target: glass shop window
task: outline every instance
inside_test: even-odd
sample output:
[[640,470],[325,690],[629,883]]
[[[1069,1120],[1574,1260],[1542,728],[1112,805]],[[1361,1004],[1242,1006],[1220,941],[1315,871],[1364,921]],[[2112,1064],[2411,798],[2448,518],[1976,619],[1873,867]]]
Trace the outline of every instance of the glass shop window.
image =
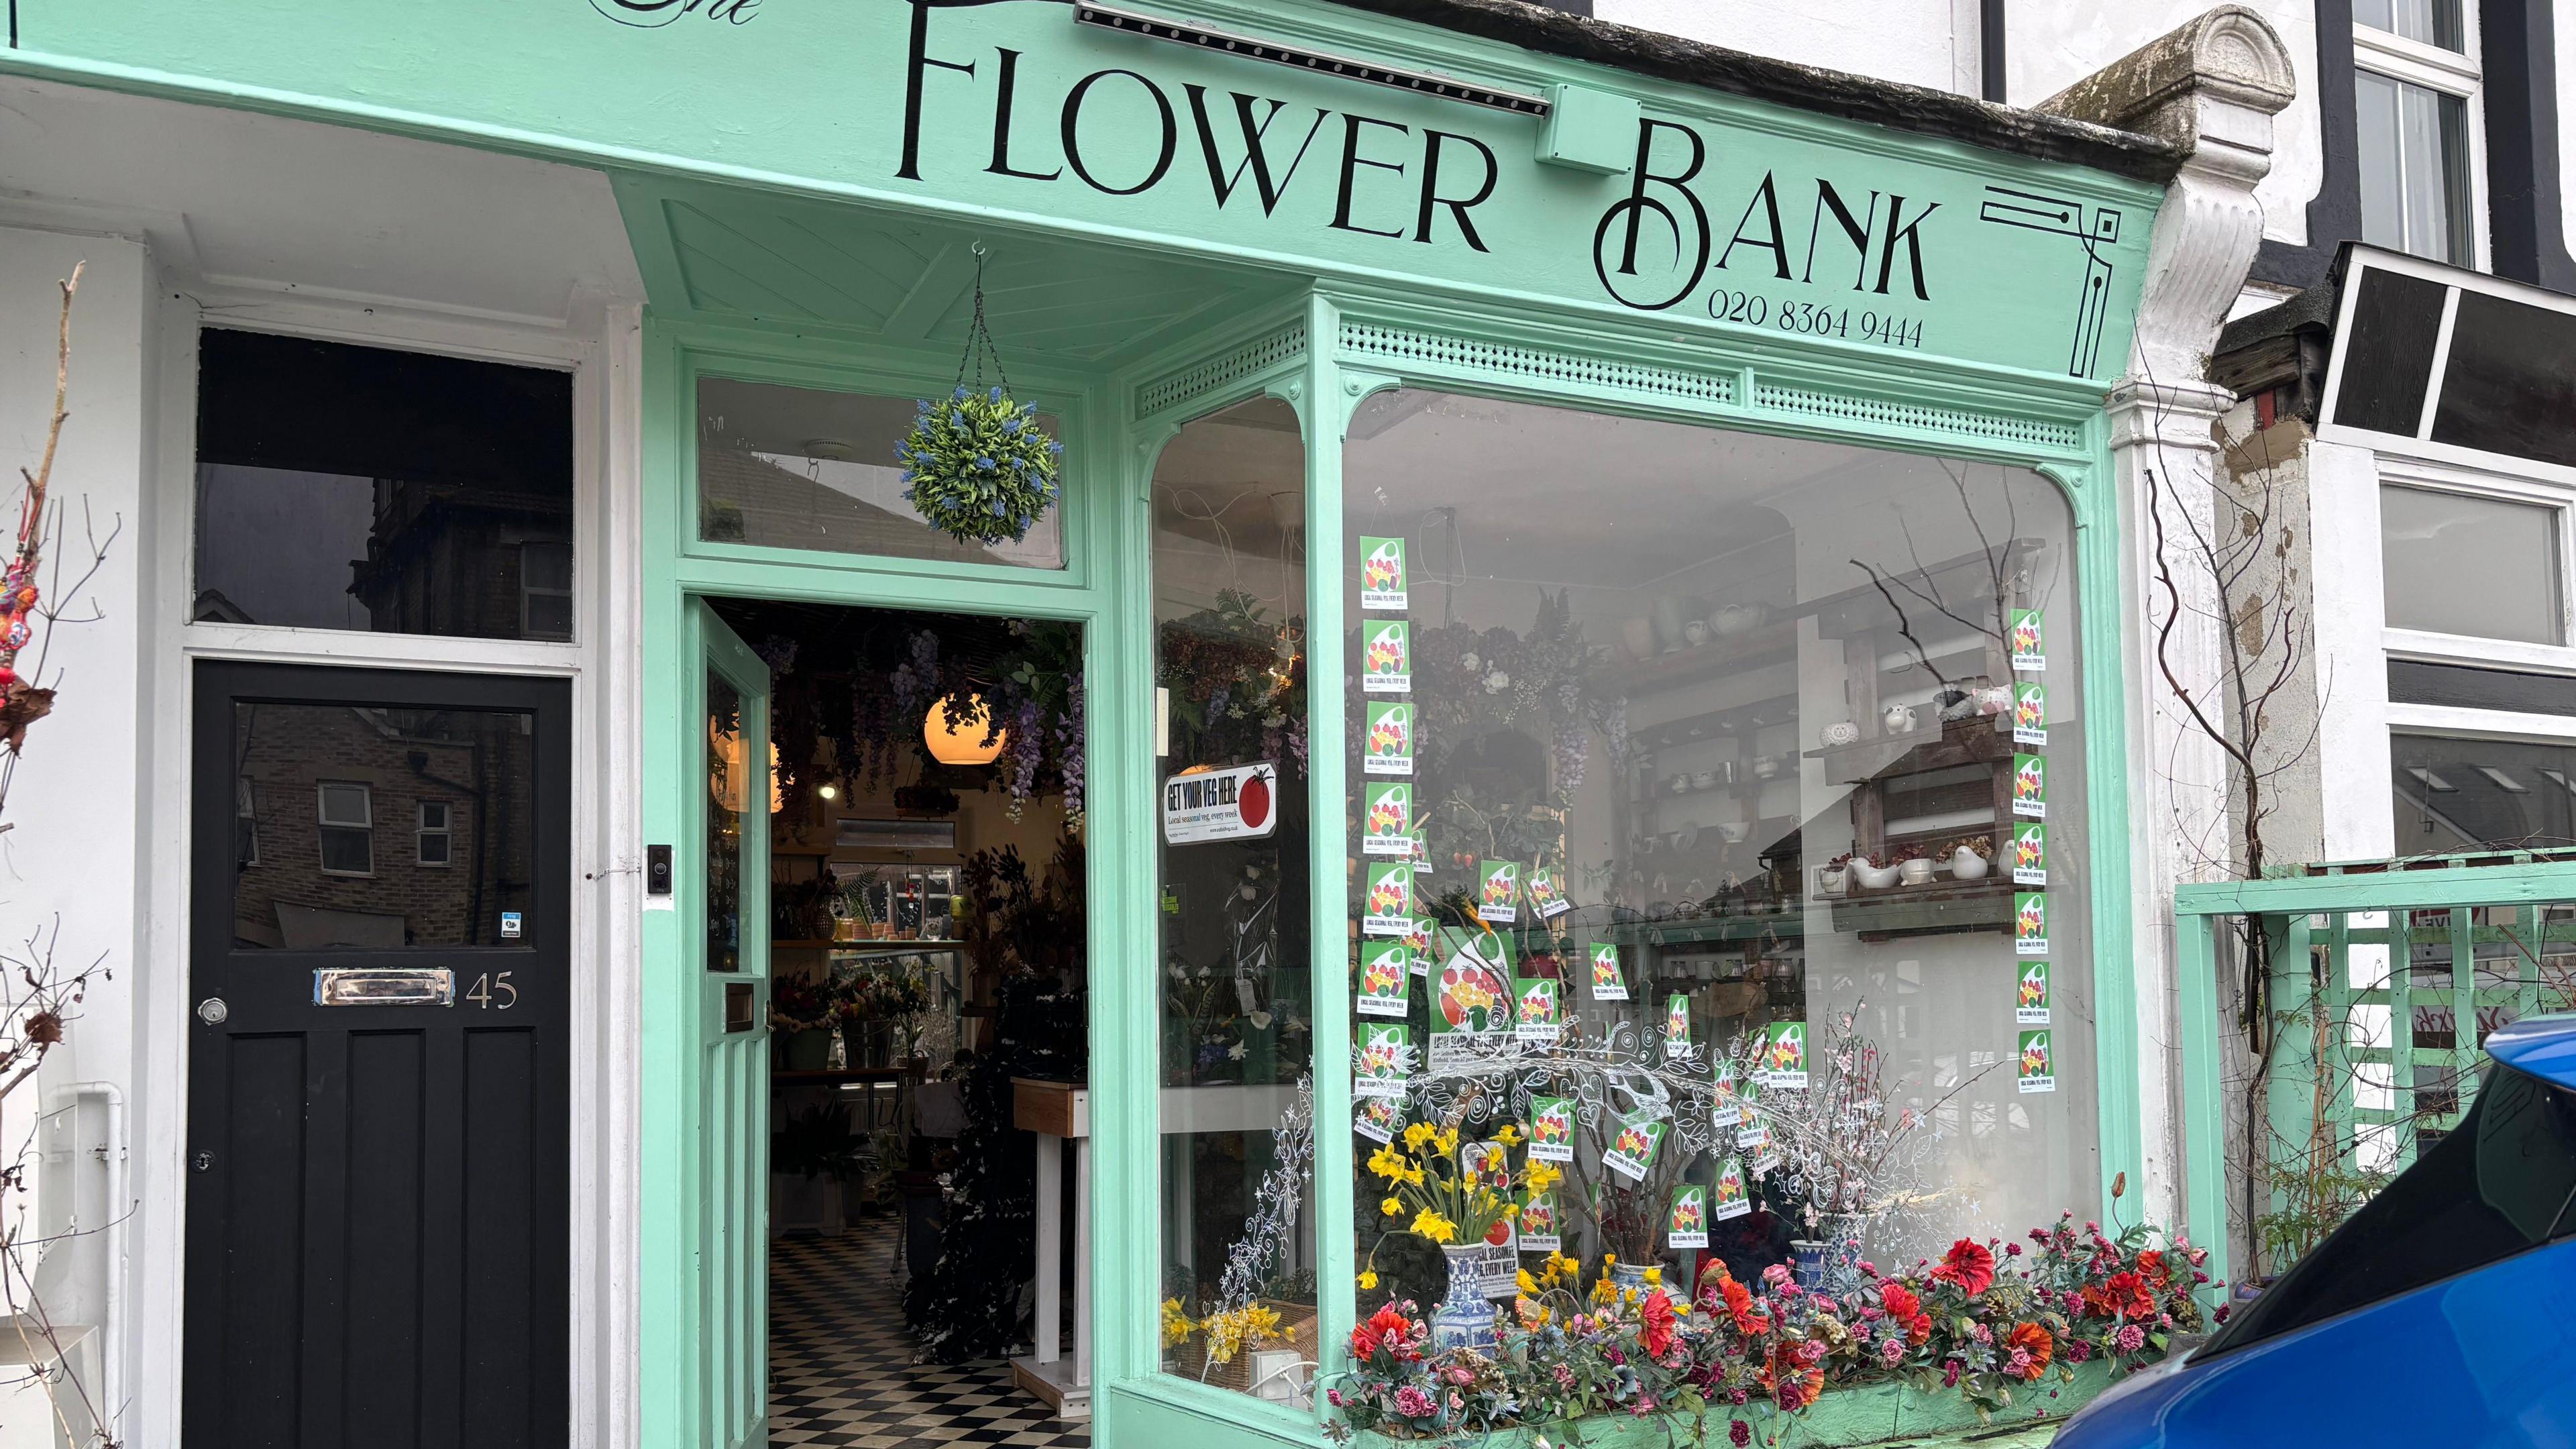
[[572,638],[573,490],[572,378],[566,372],[330,342],[210,328],[200,334],[195,572],[191,620],[497,639]]
[[2474,265],[2468,99],[2364,69],[2354,73],[2363,240],[2462,267]]
[[1305,1404],[1318,1347],[1312,1168],[1312,973],[1307,754],[1304,449],[1296,415],[1282,402],[1261,399],[1191,422],[1163,451],[1152,483],[1158,766],[1162,789],[1159,857],[1163,1369],[1263,1398]]
[[235,948],[299,950],[497,945],[501,913],[527,910],[533,874],[533,721],[522,711],[409,709],[247,701],[235,704],[236,840],[233,937]]
[[2576,747],[2564,742],[2514,741],[2400,733],[2391,736],[2396,854],[2410,856],[2466,850],[2552,848],[2576,845]]
[[1590,1284],[1606,1252],[1632,1268],[1717,1256],[1748,1282],[1803,1242],[1852,1241],[1881,1264],[2097,1210],[2098,1180],[2081,666],[2070,509],[2045,479],[2023,470],[1410,389],[1373,398],[1353,421],[1344,465],[1344,668],[1347,696],[1357,1244],[1363,1316],[1385,1300],[1513,1294],[1515,1267],[1543,1275],[1560,1251]]
[[[904,498],[903,466],[895,454],[912,430],[917,401],[909,397],[875,396],[704,376],[698,383],[698,535],[701,541],[1060,570],[1066,564],[1060,507],[1047,509],[1022,539],[988,546],[961,542],[929,526]],[[1059,434],[1059,419],[1041,414],[1039,424],[1051,437]]]
[[[2385,485],[2380,490],[2386,624],[2392,627],[2545,644],[2564,642],[2564,591],[2559,553],[2560,511],[2553,507],[2470,494]],[[2478,581],[2475,588],[2461,587],[2468,578]]]

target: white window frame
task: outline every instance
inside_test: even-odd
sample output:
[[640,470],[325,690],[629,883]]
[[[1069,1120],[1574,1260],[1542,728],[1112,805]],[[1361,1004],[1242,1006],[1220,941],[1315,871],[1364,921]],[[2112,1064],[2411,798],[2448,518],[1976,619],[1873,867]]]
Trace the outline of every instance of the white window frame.
[[[445,800],[423,800],[416,802],[415,867],[426,869],[449,869],[453,862],[453,803]],[[442,843],[442,858],[434,861],[426,856],[426,843],[433,835]],[[440,823],[433,827],[429,822],[430,812],[434,809],[439,812]]]
[[2455,52],[2354,21],[2352,26],[2356,69],[2462,99],[2465,107],[2466,190],[2461,202],[2468,210],[2471,256],[2448,264],[2485,272],[2491,268],[2489,231],[2485,192],[2485,136],[2478,0],[2461,0],[2464,52]]
[[[322,779],[315,784],[318,868],[323,875],[347,878],[368,878],[374,876],[374,832],[372,786],[362,781]],[[349,870],[330,866],[324,844],[330,831],[359,831],[366,840],[368,865],[365,870]],[[364,819],[354,822],[330,819],[326,803],[333,790],[355,790],[363,808]]]
[[[2391,659],[2507,668],[2523,672],[2576,675],[2576,490],[2526,478],[2486,474],[2382,455],[2378,472],[2378,488],[2397,487],[2549,509],[2554,519],[2560,644],[2549,644],[2383,626],[2383,646]],[[2475,718],[2491,712],[2465,709],[2458,712]]]
[[[572,633],[559,639],[553,635],[539,636],[532,630],[530,601],[537,597],[566,599],[568,622],[577,614],[577,589],[572,579],[578,575],[579,554],[572,541],[568,540],[522,540],[517,546],[519,553],[520,635],[523,640],[544,639],[553,642],[568,642],[578,633],[576,620]],[[528,560],[530,550],[540,548],[561,548],[566,550],[567,583],[563,588],[539,587],[531,583]]]

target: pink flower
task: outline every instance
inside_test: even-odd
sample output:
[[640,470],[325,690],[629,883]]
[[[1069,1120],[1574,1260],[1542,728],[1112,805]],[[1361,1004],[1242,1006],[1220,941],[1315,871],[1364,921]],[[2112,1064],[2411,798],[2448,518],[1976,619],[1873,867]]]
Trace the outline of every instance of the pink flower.
[[2080,1364],[2088,1361],[2092,1354],[2091,1343],[2081,1339],[2072,1339],[2065,1345],[2065,1356],[2068,1362]]
[[1961,1361],[1955,1358],[1946,1361],[1943,1380],[1945,1388],[1954,1388],[1960,1379],[1963,1366]]
[[1743,1449],[1750,1444],[1751,1432],[1749,1424],[1741,1419],[1735,1419],[1730,1422],[1729,1435],[1730,1443],[1737,1449]]
[[1343,1394],[1337,1389],[1332,1389],[1327,1392],[1328,1403],[1337,1408],[1343,1407],[1345,1402]]
[[2214,1310],[2214,1321],[2220,1325],[2225,1325],[2230,1315],[2231,1309],[2229,1305],[2221,1305]]
[[1980,1346],[1990,1346],[1993,1341],[1993,1334],[1991,1328],[1983,1322],[1972,1324],[1971,1335]]
[[2078,1292],[2069,1291],[2060,1295],[2062,1307],[2069,1316],[2078,1315],[2083,1309],[2083,1298]]
[[2116,1343],[2121,1353],[2136,1353],[2143,1347],[2145,1340],[2145,1331],[2135,1322],[2121,1325],[2115,1336]]
[[2016,1257],[2022,1255],[2023,1250],[2018,1241],[2004,1244],[2004,1251],[2007,1256]]
[[1470,1370],[1462,1366],[1453,1366],[1443,1371],[1443,1375],[1448,1382],[1455,1385],[1463,1386],[1472,1382],[1474,1376]]
[[1801,1386],[1794,1380],[1784,1378],[1778,1384],[1774,1397],[1781,1410],[1790,1413],[1798,1412],[1805,1406]]
[[1417,1386],[1407,1385],[1397,1391],[1394,1401],[1394,1411],[1402,1417],[1428,1417],[1436,1411],[1432,1399]]
[[1889,1338],[1882,1341],[1880,1348],[1880,1357],[1884,1366],[1893,1367],[1902,1359],[1905,1351],[1905,1343],[1899,1338]]
[[1791,1282],[1792,1274],[1789,1268],[1782,1264],[1773,1264],[1763,1270],[1762,1281],[1766,1286],[1776,1289]]
[[1570,1368],[1561,1363],[1552,1366],[1552,1375],[1561,1390],[1571,1393],[1576,1387],[1577,1381]]

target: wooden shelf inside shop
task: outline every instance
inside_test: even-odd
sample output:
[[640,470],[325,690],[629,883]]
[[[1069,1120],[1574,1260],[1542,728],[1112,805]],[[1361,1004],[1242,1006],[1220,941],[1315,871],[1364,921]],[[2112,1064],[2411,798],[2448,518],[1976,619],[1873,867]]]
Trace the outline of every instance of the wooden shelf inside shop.
[[1852,883],[1843,897],[1834,900],[1832,912],[1836,932],[1853,932],[1865,941],[1881,941],[1900,936],[2011,930],[2013,885],[2007,874],[1972,882],[1938,882],[1915,886],[1896,885],[1870,889]]
[[1795,657],[1798,627],[1794,619],[1782,619],[1737,635],[1713,637],[1699,646],[1688,646],[1644,659],[1620,660],[1594,670],[1586,681],[1592,690],[1603,695],[1643,695],[1701,682],[1718,674]]
[[2016,750],[2009,733],[2009,715],[1992,715],[1945,722],[1937,733],[1918,731],[1905,734],[1869,736],[1851,744],[1808,749],[1803,756],[1825,761],[1824,776],[1827,783],[1854,783],[2008,759]]

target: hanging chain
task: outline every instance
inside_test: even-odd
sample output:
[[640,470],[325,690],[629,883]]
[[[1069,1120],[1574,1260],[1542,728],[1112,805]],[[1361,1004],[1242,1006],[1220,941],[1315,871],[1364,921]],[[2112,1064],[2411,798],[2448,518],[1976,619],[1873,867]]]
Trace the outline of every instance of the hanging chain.
[[986,321],[983,273],[986,250],[979,240],[971,246],[976,268],[971,322],[964,355],[961,360],[955,385],[963,388],[971,365],[976,389],[984,388],[984,360],[989,357],[996,377],[1006,397],[1011,395],[1011,387]]

